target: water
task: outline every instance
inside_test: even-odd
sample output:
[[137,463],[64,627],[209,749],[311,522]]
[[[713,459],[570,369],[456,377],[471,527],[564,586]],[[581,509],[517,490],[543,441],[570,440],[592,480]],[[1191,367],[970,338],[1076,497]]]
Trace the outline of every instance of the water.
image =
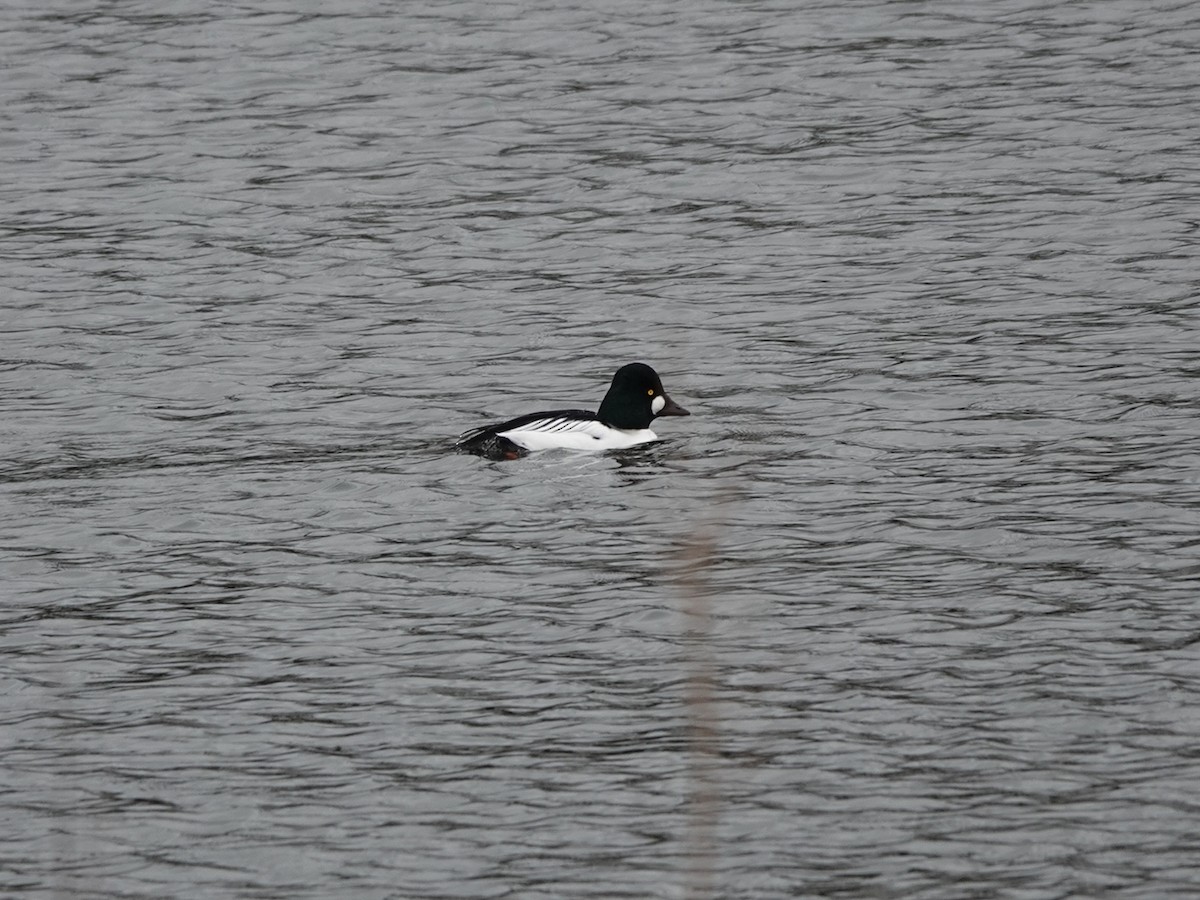
[[[637,3],[225,4],[8,4],[0,14],[3,301],[0,491],[3,667],[0,892],[15,897],[481,898],[499,897],[1157,898],[1200,894],[1198,856],[1200,425],[1197,421],[1197,12],[1191,3]],[[456,434],[492,417],[598,402],[616,366],[647,360],[693,417],[660,422],[661,444],[612,457],[545,454],[503,465],[448,452]]]

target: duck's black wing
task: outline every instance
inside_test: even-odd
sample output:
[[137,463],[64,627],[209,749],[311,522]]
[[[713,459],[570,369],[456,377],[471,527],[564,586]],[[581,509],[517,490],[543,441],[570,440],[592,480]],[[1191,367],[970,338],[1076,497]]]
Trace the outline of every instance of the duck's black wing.
[[501,423],[484,426],[465,432],[454,445],[459,452],[470,453],[494,460],[510,460],[527,456],[529,451],[502,435],[503,432],[518,430],[555,431],[570,427],[571,423],[582,421],[594,421],[597,415],[589,410],[568,409],[533,413],[517,417]]

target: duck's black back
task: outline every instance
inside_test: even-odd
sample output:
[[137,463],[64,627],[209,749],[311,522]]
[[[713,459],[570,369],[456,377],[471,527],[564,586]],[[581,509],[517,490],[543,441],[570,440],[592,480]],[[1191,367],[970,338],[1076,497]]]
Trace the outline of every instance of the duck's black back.
[[528,451],[507,438],[502,436],[501,432],[516,430],[542,420],[589,421],[597,419],[596,414],[586,410],[568,409],[533,413],[520,416],[501,423],[483,426],[464,433],[456,443],[456,448],[461,452],[469,453],[495,460],[515,459],[528,455]]

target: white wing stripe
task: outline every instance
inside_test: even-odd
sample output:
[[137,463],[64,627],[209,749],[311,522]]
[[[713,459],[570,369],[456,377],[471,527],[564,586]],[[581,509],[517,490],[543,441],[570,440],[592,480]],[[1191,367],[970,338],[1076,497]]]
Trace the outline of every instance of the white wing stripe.
[[559,418],[537,420],[520,426],[513,431],[522,432],[526,431],[537,432],[562,432],[587,430],[589,426],[594,425],[594,420],[571,420]]

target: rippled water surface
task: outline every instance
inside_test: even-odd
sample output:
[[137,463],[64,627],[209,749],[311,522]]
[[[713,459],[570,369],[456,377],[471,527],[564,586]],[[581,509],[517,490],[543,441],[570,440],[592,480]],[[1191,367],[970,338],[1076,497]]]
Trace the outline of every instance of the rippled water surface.
[[[1200,895],[1200,508],[1197,7],[1189,3],[876,2],[318,3],[47,2],[0,10],[1,410],[0,893],[16,897],[479,898],[1162,898]],[[660,443],[609,457],[550,453],[497,464],[450,452],[454,436],[477,423],[542,407],[595,405],[619,364],[649,361],[693,417],[660,421]]]

